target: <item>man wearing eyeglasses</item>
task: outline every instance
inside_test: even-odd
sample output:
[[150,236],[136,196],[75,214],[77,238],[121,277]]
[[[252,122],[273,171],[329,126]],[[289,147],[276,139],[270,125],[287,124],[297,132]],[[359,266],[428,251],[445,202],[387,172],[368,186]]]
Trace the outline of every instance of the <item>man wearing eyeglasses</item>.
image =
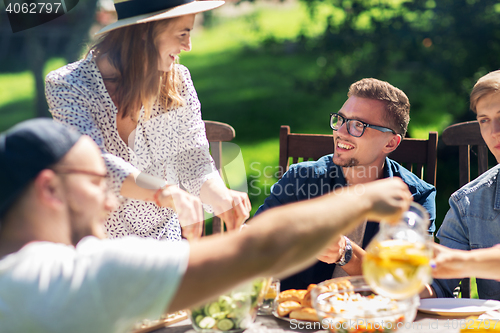
[[[104,223],[108,213],[116,207],[116,200],[109,190],[105,180],[106,168],[98,147],[90,137],[81,135],[65,126],[47,119],[37,119],[21,123],[5,133],[0,133],[0,329],[1,333],[24,332],[76,333],[80,332],[107,333],[129,332],[137,321],[158,319],[165,311],[176,311],[198,305],[258,276],[286,276],[306,266],[314,256],[328,245],[332,237],[348,231],[366,218],[397,221],[411,201],[411,195],[403,182],[398,180],[383,180],[366,186],[363,194],[348,191],[269,211],[256,218],[252,225],[242,232],[230,231],[224,237],[210,236],[194,242],[171,242],[133,236],[116,239],[104,239]],[[317,212],[306,228],[301,222],[313,212]],[[332,219],[333,213],[341,209],[342,213]]]
[[[347,100],[339,111],[330,115],[330,126],[333,131],[333,154],[327,155],[316,161],[304,162],[292,165],[279,181],[272,187],[270,195],[258,210],[256,216],[270,208],[293,202],[311,199],[349,185],[354,186],[384,178],[399,177],[407,184],[413,196],[414,201],[421,204],[428,210],[432,222],[428,232],[434,232],[435,206],[435,188],[422,180],[387,156],[397,148],[406,133],[409,120],[410,103],[404,92],[384,81],[368,78],[356,82],[350,86]],[[318,256],[319,261],[309,268],[281,282],[282,289],[303,289],[312,283],[317,283],[333,277],[362,274],[361,261],[365,247],[378,231],[378,223],[368,221],[363,223],[349,235],[336,238],[322,255]]]

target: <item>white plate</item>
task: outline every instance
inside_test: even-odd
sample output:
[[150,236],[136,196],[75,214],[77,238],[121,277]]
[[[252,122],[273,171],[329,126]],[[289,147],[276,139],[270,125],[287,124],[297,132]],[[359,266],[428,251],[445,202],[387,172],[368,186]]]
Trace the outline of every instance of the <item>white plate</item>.
[[500,302],[495,300],[472,299],[462,298],[455,299],[453,298],[435,298],[431,299],[421,299],[418,310],[425,313],[441,315],[442,316],[456,316],[479,315],[487,311],[500,309]]

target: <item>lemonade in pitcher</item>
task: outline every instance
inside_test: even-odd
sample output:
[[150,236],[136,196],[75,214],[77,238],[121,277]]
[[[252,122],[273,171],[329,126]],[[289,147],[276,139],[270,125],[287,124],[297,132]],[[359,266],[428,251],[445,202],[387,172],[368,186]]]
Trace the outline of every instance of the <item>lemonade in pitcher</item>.
[[427,232],[429,221],[426,211],[419,205],[413,203],[409,211],[405,213],[398,224],[381,223],[379,232],[367,248],[362,264],[363,275],[370,286],[379,294],[396,299],[401,299],[411,297],[422,291],[426,283],[431,283],[431,272],[430,261],[432,253]]
[[430,282],[429,277],[431,273],[431,269],[429,263],[430,253],[429,249],[421,244],[408,242],[399,240],[386,240],[381,242],[372,243],[368,249],[363,262],[363,273],[365,278],[375,291],[386,296],[397,299],[407,298],[419,293],[423,288],[425,284]]

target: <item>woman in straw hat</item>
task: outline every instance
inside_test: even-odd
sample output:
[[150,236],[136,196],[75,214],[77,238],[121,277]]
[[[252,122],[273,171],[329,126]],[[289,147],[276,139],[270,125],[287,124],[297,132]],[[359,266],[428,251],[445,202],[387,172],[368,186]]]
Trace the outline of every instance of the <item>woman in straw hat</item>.
[[[114,238],[131,234],[159,239],[181,240],[180,224],[191,229],[203,220],[201,202],[223,219],[229,229],[236,228],[247,218],[251,209],[247,194],[227,189],[214,166],[209,150],[198,99],[188,69],[176,63],[180,52],[191,50],[190,32],[194,24],[195,14],[221,6],[224,1],[166,0],[116,0],[115,5],[119,20],[99,31],[100,39],[91,48],[85,59],[51,72],[46,79],[46,94],[51,113],[56,120],[75,126],[84,134],[91,136],[101,148],[113,189],[124,197],[119,209],[109,216],[106,225],[108,236]],[[191,194],[179,189],[180,182]]]

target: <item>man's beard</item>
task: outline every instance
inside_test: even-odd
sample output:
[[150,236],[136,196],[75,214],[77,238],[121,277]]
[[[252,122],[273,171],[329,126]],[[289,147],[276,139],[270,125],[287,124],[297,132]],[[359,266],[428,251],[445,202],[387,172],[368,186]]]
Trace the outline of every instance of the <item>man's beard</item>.
[[342,163],[343,162],[337,163],[335,160],[335,154],[333,157],[333,162],[337,165],[341,167],[346,167],[346,168],[358,166],[359,164],[359,160],[355,159],[357,158],[352,158],[347,161],[348,162]]
[[70,220],[71,228],[71,238],[72,244],[76,246],[80,240],[88,236],[92,236],[96,237],[100,239],[106,239],[107,237],[104,225],[102,223],[98,223],[95,216],[82,215],[82,213],[75,210],[69,204],[68,209],[68,215]]
[[335,148],[337,144],[337,140],[334,139],[334,147],[333,162],[337,165],[339,166],[348,168],[349,167],[354,167],[359,165],[359,160],[355,159],[357,158],[352,158],[347,161],[348,162],[343,163],[340,161],[337,162],[336,159],[335,152]]
[[73,245],[75,245],[83,238],[92,234],[90,228],[82,228],[82,226],[87,225],[91,225],[89,224],[85,224],[82,222],[83,220],[82,216],[71,207],[69,205],[68,210],[68,214],[70,219],[71,227],[71,240]]

